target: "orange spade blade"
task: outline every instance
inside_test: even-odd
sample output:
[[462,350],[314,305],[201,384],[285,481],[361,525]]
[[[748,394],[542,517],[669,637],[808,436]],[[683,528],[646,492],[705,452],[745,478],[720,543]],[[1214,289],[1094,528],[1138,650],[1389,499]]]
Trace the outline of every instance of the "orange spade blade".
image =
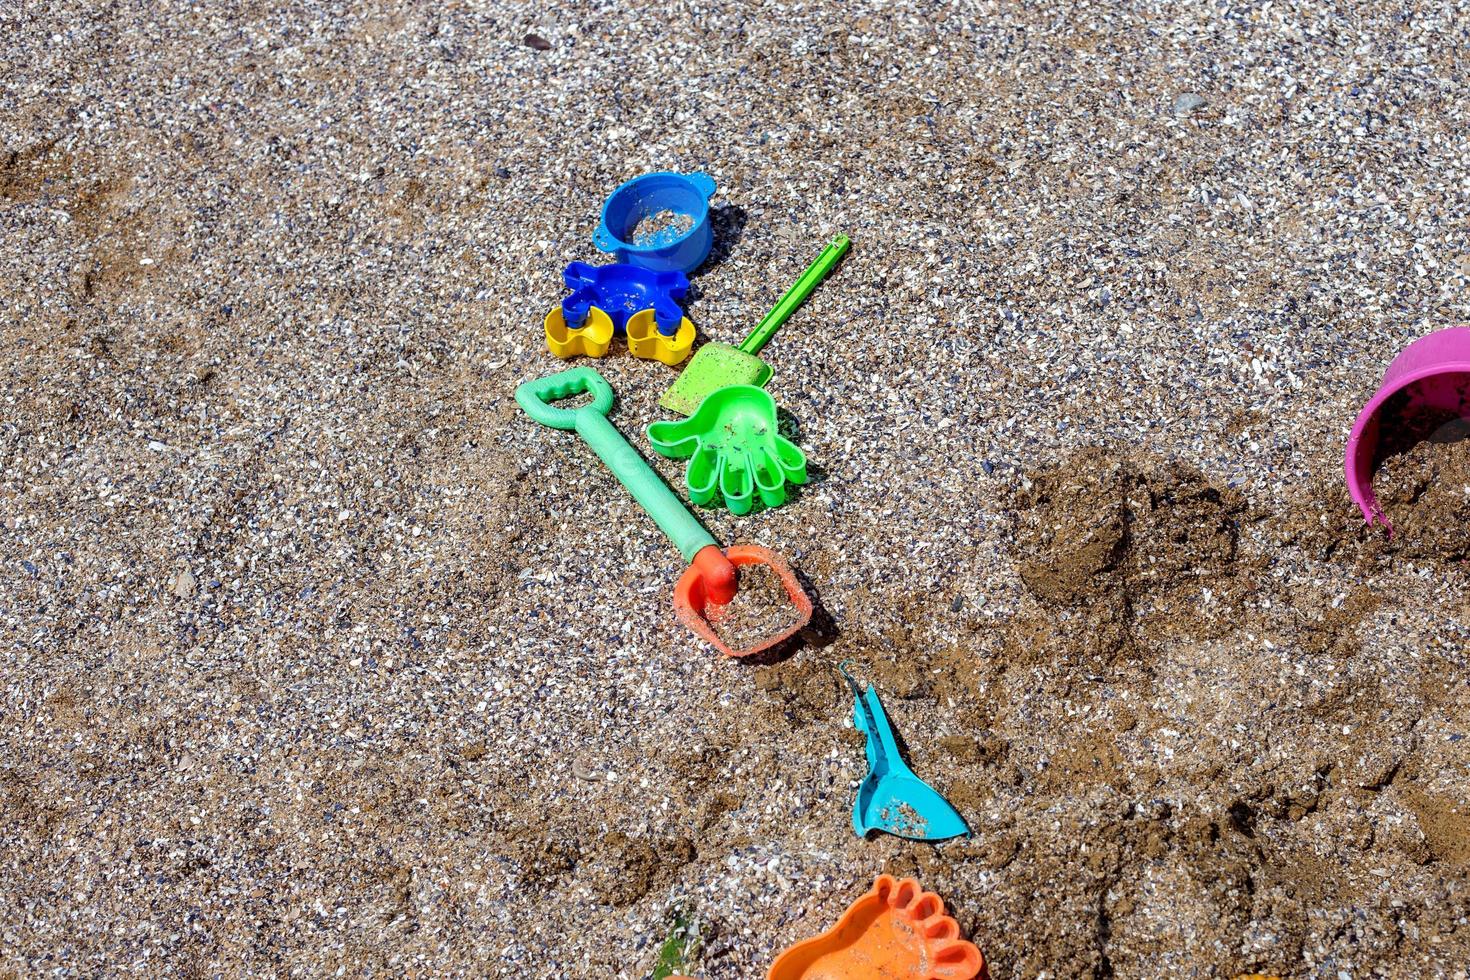
[[674,603],[677,616],[686,626],[717,649],[729,656],[744,657],[766,650],[788,639],[808,624],[813,613],[813,605],[791,568],[779,555],[762,547],[737,545],[726,549],[725,556],[738,569],[743,566],[764,565],[776,574],[793,607],[778,629],[741,649],[734,649],[720,637],[712,623],[718,623],[724,607],[711,602],[698,565],[691,565],[680,578],[675,588]]

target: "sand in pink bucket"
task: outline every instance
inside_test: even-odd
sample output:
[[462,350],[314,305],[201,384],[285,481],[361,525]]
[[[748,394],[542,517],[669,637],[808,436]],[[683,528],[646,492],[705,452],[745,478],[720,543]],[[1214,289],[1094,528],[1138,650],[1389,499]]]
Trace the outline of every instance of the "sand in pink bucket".
[[1350,494],[1369,524],[1380,523],[1392,530],[1389,521],[1379,506],[1372,489],[1372,478],[1382,460],[1394,452],[1403,451],[1432,432],[1419,432],[1416,439],[1396,446],[1381,437],[1401,424],[1411,424],[1416,417],[1433,421],[1439,419],[1470,418],[1470,326],[1447,328],[1425,336],[1405,348],[1386,369],[1382,385],[1358,416],[1346,448],[1345,473]]

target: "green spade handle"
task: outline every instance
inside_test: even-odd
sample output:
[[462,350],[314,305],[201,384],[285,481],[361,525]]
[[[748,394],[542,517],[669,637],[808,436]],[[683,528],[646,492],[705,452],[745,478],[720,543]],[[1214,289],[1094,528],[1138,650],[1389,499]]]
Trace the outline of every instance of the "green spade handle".
[[[573,430],[597,453],[619,481],[672,541],[686,560],[692,562],[696,553],[708,546],[717,546],[713,537],[701,526],[659,476],[605,417],[614,400],[613,389],[598,372],[589,367],[578,367],[551,376],[522,383],[515,391],[515,400],[537,423],[556,429]],[[574,409],[557,408],[552,403],[581,393],[592,393],[592,403]]]
[[844,234],[838,234],[741,343],[737,349],[747,354],[756,355],[790,316],[805,300],[848,250],[851,240]]

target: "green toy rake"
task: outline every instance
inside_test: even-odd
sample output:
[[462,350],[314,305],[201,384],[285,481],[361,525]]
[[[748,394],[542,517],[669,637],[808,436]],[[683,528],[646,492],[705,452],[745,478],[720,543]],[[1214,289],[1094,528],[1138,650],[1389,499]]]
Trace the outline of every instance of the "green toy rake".
[[838,262],[848,249],[850,241],[846,235],[838,234],[771,310],[737,347],[717,342],[706,343],[696,351],[692,360],[658,402],[661,407],[685,416],[693,415],[707,396],[719,389],[734,385],[752,385],[762,388],[773,373],[769,365],[756,355]]

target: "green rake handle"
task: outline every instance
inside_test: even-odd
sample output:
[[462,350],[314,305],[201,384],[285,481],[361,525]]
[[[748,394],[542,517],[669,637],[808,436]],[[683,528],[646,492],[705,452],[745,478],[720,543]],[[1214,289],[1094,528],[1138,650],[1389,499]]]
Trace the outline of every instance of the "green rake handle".
[[845,234],[838,234],[826,247],[816,260],[811,264],[742,342],[737,349],[747,354],[756,355],[790,316],[806,299],[837,263],[849,248],[850,240]]

